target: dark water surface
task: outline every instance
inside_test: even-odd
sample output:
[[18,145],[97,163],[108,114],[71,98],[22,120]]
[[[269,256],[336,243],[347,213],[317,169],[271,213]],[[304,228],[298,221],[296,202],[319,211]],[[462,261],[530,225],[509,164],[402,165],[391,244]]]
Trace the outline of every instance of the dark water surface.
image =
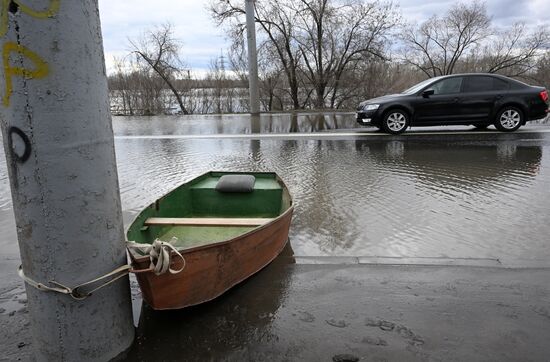
[[550,169],[548,142],[477,142],[465,143],[355,140],[329,141],[305,140],[299,141],[261,140],[117,140],[117,148],[123,205],[128,220],[144,206],[183,182],[210,170],[275,171],[284,179],[293,195],[296,207],[290,238],[295,254],[299,256],[382,256],[415,257],[549,259],[548,236],[550,221]]

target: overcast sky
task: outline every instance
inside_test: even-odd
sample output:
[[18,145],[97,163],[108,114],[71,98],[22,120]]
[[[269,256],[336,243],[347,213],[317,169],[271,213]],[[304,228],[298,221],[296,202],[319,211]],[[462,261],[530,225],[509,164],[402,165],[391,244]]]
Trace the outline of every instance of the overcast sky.
[[[228,45],[223,30],[217,27],[210,17],[206,8],[207,0],[99,0],[100,11],[107,67],[112,70],[112,56],[123,56],[129,53],[128,38],[136,38],[146,29],[165,22],[170,22],[175,26],[175,36],[183,42],[182,58],[186,61],[189,67],[201,73],[208,69],[211,59],[219,56]],[[493,24],[500,26],[510,25],[517,21],[523,21],[532,26],[550,25],[550,0],[486,0],[488,12],[493,18]],[[395,0],[394,3],[399,5],[403,18],[408,21],[420,22],[435,14],[441,14],[458,1],[454,0]]]

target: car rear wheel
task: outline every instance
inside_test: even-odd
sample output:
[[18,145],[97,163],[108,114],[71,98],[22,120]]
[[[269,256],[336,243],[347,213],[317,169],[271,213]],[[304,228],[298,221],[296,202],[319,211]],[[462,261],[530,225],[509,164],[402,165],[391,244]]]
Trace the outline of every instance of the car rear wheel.
[[386,113],[383,120],[382,124],[382,128],[385,132],[393,134],[399,134],[405,131],[409,124],[409,118],[407,114],[403,111],[395,109],[397,110],[391,110]]
[[496,128],[501,131],[506,132],[512,132],[520,128],[523,123],[523,115],[522,111],[514,107],[509,106],[503,108],[498,112],[494,123]]

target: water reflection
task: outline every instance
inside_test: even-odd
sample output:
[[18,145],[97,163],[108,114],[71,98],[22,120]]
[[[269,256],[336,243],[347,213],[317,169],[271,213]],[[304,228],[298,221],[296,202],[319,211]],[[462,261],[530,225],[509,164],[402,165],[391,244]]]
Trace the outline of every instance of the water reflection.
[[248,347],[268,342],[277,335],[272,330],[272,324],[277,317],[277,312],[286,297],[286,291],[291,279],[289,264],[295,263],[292,249],[288,243],[281,255],[265,268],[245,282],[240,284],[213,301],[197,306],[174,311],[154,311],[144,303],[142,307],[135,343],[127,358],[130,361],[150,361],[155,360],[170,361],[174,360],[199,361],[233,359],[241,354],[245,358]]
[[177,135],[200,134],[235,134],[317,132],[330,130],[358,128],[354,113],[288,113],[286,114],[264,114],[252,116],[248,115],[204,115],[182,116],[122,117],[113,117],[113,126],[116,135]]
[[[450,257],[525,257],[536,248],[542,248],[544,230],[550,221],[547,210],[542,206],[540,198],[549,199],[538,177],[540,171],[543,153],[541,146],[528,146],[517,141],[469,144],[436,142],[432,143],[406,142],[401,141],[381,142],[355,141],[357,156],[372,160],[368,173],[359,171],[366,178],[361,180],[366,195],[354,202],[357,213],[363,210],[358,217],[366,231],[355,230],[351,237],[362,244],[362,249],[353,244],[353,253],[376,255],[422,254],[427,256]],[[485,248],[488,244],[492,245],[492,250]]]
[[[474,186],[482,182],[495,182],[500,183],[513,180],[516,176],[522,177],[535,176],[539,172],[542,158],[542,147],[526,145],[519,141],[501,141],[490,143],[459,144],[406,142],[397,140],[386,142],[376,142],[361,140],[355,141],[356,150],[361,153],[367,152],[379,164],[386,164],[389,170],[396,172],[415,173],[418,177],[438,183],[440,188],[447,188],[455,186]],[[508,175],[509,180],[501,180]]]

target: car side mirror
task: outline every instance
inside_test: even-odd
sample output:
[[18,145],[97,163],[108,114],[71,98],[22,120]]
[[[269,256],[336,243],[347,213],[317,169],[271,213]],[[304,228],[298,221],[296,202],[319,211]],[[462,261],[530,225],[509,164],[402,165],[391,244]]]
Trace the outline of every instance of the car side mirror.
[[435,91],[433,89],[429,89],[422,92],[422,97],[427,98],[429,98],[429,96],[434,95]]

